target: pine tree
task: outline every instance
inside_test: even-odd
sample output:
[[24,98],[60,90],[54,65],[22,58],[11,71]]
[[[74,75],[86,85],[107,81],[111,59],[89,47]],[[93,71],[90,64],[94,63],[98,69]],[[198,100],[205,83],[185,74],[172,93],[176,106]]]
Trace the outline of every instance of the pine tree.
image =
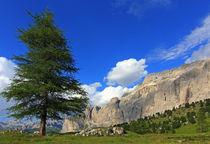
[[33,15],[27,11],[33,20],[33,23],[29,25],[27,29],[18,29],[19,34],[17,38],[26,45],[28,51],[24,54],[12,57],[17,63],[16,72],[11,84],[2,94],[7,100],[13,100],[17,103],[8,109],[11,113],[11,116],[21,120],[23,118],[30,119],[34,117],[41,120],[40,127],[40,135],[44,136],[46,132],[46,121],[51,119],[54,120],[60,120],[65,116],[82,112],[84,109],[88,100],[86,96],[86,92],[81,88],[81,84],[75,78],[75,73],[79,70],[75,66],[75,62],[72,56],[71,51],[70,41],[67,40],[64,35],[64,31],[60,30],[56,25],[53,19],[54,15],[47,9],[46,11]]

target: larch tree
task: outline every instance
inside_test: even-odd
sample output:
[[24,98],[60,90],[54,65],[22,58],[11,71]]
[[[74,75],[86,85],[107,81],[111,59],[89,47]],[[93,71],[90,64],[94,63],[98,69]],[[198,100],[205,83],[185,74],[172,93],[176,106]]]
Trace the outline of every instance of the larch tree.
[[54,15],[47,9],[46,11],[33,15],[27,11],[27,12],[32,18],[34,22],[25,29],[18,28],[19,35],[17,37],[21,42],[25,44],[27,48],[27,52],[21,55],[15,56],[12,58],[17,62],[17,66],[15,69],[15,75],[10,85],[1,93],[8,101],[13,100],[16,104],[8,109],[11,114],[10,116],[20,119],[24,118],[29,119],[33,118],[40,119],[40,135],[44,136],[46,133],[46,120],[59,120],[64,118],[64,116],[80,113],[83,111],[88,101],[86,96],[86,92],[82,89],[81,85],[75,77],[75,73],[79,70],[75,66],[75,62],[73,58],[70,43],[70,41],[65,38],[64,31],[60,30],[53,19]]

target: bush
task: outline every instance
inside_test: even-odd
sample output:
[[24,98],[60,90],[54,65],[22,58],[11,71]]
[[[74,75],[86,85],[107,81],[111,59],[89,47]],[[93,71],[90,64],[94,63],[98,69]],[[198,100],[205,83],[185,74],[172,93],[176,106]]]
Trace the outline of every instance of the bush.
[[181,125],[180,121],[173,121],[172,126],[174,129],[181,127]]
[[156,133],[157,131],[157,124],[156,123],[152,123],[150,126],[152,130],[153,133]]
[[185,105],[185,108],[189,108],[190,106],[189,102],[188,104],[187,102]]
[[185,123],[186,122],[186,118],[184,116],[180,116],[182,117],[180,118],[182,123]]
[[196,123],[194,116],[195,116],[195,112],[188,112],[187,114],[187,118],[189,122],[193,124]]
[[205,101],[205,105],[208,106],[210,106],[210,99],[206,99]]
[[200,101],[200,107],[203,107],[203,103],[204,102]]
[[193,101],[191,105],[191,106],[195,107],[195,103]]
[[169,126],[169,121],[164,121],[162,127],[167,131],[169,131],[171,128],[170,124]]
[[170,110],[166,110],[165,112],[168,116],[172,116],[172,111]]
[[149,123],[147,121],[140,119],[137,121],[133,121],[129,124],[129,128],[128,129],[133,132],[135,132],[139,134],[142,134],[151,133],[151,131],[149,127]]
[[161,134],[165,133],[165,130],[162,126],[160,132]]

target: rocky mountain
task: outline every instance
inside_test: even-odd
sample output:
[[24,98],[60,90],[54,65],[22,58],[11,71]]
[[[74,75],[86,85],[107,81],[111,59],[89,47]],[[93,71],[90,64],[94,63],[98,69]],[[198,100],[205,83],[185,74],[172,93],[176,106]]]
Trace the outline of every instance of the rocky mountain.
[[[0,130],[7,129],[22,129],[20,130],[30,129],[39,128],[40,126],[40,122],[36,121],[38,122],[23,122],[15,120],[9,120],[11,121],[4,122],[0,122]],[[47,127],[53,127],[61,129],[62,127],[63,121],[48,121],[47,123]]]
[[163,112],[168,109],[171,109],[180,105],[210,98],[210,58],[200,61],[195,62],[190,64],[186,64],[174,69],[168,70],[162,72],[150,74],[145,78],[143,82],[136,86],[134,90],[118,99],[119,98],[112,98],[109,103],[101,107],[97,106],[91,107],[91,105],[88,105],[84,113],[80,115],[76,116],[70,118],[65,120],[63,125],[62,132],[75,132],[85,128],[100,127],[109,126],[135,120],[141,117],[152,115],[158,112]]

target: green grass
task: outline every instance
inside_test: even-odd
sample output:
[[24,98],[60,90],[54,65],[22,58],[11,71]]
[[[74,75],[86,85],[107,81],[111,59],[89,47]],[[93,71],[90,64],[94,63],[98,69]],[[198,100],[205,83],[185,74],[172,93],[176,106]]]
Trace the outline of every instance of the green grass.
[[210,133],[198,134],[200,133],[188,134],[156,134],[144,135],[140,135],[130,132],[128,132],[128,136],[115,136],[99,137],[93,136],[87,137],[77,136],[65,134],[61,135],[62,134],[51,134],[44,137],[39,136],[30,134],[8,134],[0,135],[0,144],[34,144],[38,143],[43,144],[174,144],[178,143],[195,144],[210,144]]
[[187,125],[183,126],[180,128],[176,129],[176,133],[179,134],[192,134],[196,133],[196,129],[197,127],[196,126],[198,125],[194,124],[192,125]]
[[[177,129],[176,128],[176,133],[179,134],[196,134],[197,132],[197,128],[198,128],[197,124],[188,124],[190,125],[185,125]],[[209,132],[208,132],[210,135],[210,118],[207,118],[206,121],[207,121],[209,125],[208,127],[209,131],[208,129]]]

